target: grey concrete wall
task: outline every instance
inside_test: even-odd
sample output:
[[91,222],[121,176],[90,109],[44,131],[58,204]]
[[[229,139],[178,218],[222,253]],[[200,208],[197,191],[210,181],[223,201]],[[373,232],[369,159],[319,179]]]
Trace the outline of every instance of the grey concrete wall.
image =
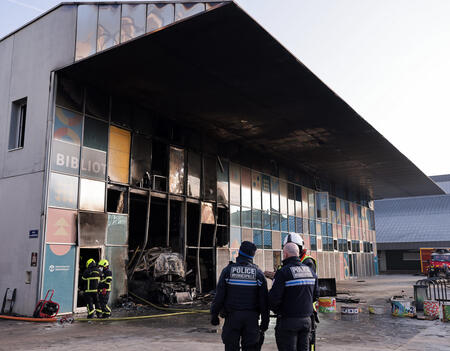
[[[17,287],[16,313],[31,315],[37,300],[38,278],[39,267],[30,268],[31,252],[38,252],[38,258],[41,258],[41,244],[43,230],[41,217],[44,213],[43,202],[43,191],[45,176],[47,128],[52,125],[52,118],[48,119],[49,96],[51,71],[74,62],[74,54],[76,19],[76,6],[64,6],[58,8],[7,38],[0,42],[0,196],[1,200],[0,205],[0,294],[2,299],[6,287]],[[23,150],[8,151],[11,102],[27,96],[27,114]],[[28,239],[28,232],[34,229],[39,229],[39,239]],[[32,284],[25,284],[25,275],[27,270],[32,270]]]

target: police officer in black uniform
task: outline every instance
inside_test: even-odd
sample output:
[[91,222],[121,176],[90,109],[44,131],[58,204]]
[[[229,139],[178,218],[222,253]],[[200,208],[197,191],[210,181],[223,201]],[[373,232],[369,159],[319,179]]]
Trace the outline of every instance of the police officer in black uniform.
[[283,251],[284,258],[283,263],[283,267],[276,272],[274,279],[272,288],[269,294],[269,305],[271,310],[277,314],[277,323],[275,329],[275,333],[278,350],[283,351],[292,351],[296,350],[305,351],[309,351],[309,335],[311,327],[311,317],[313,313],[313,302],[317,300],[319,295],[317,276],[309,267],[300,262],[298,246],[292,242],[285,245]]
[[[222,332],[222,338],[226,351],[240,350],[240,343],[242,346],[242,350],[258,350],[260,338],[267,329],[269,324],[268,293],[266,280],[262,272],[257,265],[253,264],[253,258],[257,249],[255,245],[248,241],[243,241],[240,247],[236,263],[231,263],[223,269],[217,285],[215,297],[211,307],[211,325],[218,325],[220,321],[218,316],[223,313],[225,316],[225,321]],[[259,315],[262,323],[258,326]]]

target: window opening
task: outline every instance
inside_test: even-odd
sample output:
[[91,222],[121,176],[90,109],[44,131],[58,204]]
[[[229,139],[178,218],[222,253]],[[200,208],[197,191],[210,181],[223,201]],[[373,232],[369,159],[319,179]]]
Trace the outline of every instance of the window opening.
[[10,128],[8,149],[12,150],[25,147],[24,146],[25,129],[27,106],[27,97],[19,100],[12,102],[11,113]]

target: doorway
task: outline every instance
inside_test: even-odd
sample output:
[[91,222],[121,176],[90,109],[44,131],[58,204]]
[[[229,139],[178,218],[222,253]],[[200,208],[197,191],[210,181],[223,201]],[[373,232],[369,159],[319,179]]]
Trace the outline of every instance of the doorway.
[[76,307],[79,308],[86,306],[83,296],[82,292],[84,288],[84,282],[82,279],[82,275],[86,268],[86,263],[89,259],[93,258],[97,264],[102,256],[102,248],[79,248],[78,270],[78,274],[77,276],[78,280],[76,298]]

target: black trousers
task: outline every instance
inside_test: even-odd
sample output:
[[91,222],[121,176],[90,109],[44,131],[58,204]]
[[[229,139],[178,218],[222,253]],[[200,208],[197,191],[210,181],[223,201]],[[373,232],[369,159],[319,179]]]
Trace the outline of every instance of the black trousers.
[[240,350],[240,343],[242,346],[242,351],[256,351],[260,349],[258,345],[260,337],[260,332],[258,323],[259,317],[259,313],[255,311],[234,311],[226,315],[222,333],[222,338],[226,351],[236,351]]
[[284,318],[282,317],[277,319],[277,323],[275,329],[275,334],[278,350],[283,351],[309,351],[309,344],[311,324],[311,317],[299,318]]
[[108,290],[104,296],[100,291],[98,295],[99,297],[99,301],[100,307],[102,311],[104,317],[109,317],[111,314],[111,310],[109,306],[108,307],[108,302],[110,294],[110,293]]
[[83,296],[87,305],[88,313],[88,318],[93,318],[94,314],[94,312],[97,312],[97,316],[101,316],[101,311],[97,292],[85,292]]

